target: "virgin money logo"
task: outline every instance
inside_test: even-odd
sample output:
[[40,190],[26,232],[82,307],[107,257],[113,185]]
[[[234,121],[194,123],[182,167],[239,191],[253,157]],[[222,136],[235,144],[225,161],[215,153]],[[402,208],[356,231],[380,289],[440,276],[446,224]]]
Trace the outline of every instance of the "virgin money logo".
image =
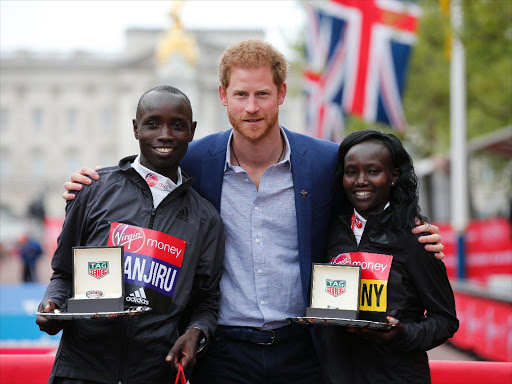
[[158,184],[159,179],[158,178],[156,175],[149,173],[148,173],[145,178],[145,180],[150,187],[152,187]]
[[124,246],[125,251],[133,252],[137,252],[144,246],[145,242],[145,236],[144,232],[141,228],[130,226],[126,224],[122,224],[117,226],[112,233],[112,241],[113,245],[118,246]]
[[331,264],[347,265],[351,265],[351,259],[349,254],[348,253],[344,253],[335,257],[331,260]]

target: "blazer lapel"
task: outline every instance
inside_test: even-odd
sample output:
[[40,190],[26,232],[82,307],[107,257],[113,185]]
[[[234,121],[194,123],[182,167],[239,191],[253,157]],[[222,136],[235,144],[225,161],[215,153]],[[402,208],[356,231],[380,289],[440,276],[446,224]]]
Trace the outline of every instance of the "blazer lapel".
[[295,202],[297,222],[299,257],[303,295],[306,303],[308,303],[311,268],[311,226],[312,220],[311,199],[312,189],[311,160],[307,155],[307,148],[303,143],[299,136],[285,129],[286,134],[290,143],[291,151],[292,174],[294,186]]
[[201,195],[211,202],[220,213],[220,211],[222,184],[224,172],[226,155],[227,144],[231,130],[231,129],[221,133],[212,143],[208,149],[208,156],[203,156],[201,167],[201,174],[200,191]]

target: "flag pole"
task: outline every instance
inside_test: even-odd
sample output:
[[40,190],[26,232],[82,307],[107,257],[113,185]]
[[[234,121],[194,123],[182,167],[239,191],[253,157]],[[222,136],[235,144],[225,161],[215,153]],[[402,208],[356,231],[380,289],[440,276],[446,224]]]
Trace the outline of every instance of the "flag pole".
[[464,279],[466,275],[465,256],[465,240],[464,236],[468,221],[468,192],[467,177],[466,118],[466,94],[465,71],[465,50],[459,35],[462,28],[463,18],[460,0],[452,0],[450,6],[451,24],[454,32],[452,36],[452,52],[450,64],[450,104],[451,168],[451,223],[457,237],[457,252],[458,266],[457,275],[459,279]]

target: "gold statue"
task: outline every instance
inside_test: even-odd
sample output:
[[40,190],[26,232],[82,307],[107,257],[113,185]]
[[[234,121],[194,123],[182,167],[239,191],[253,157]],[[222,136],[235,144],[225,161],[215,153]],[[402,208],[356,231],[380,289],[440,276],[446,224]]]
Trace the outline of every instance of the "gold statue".
[[194,36],[187,34],[184,30],[179,15],[180,10],[185,0],[174,0],[169,14],[173,22],[172,27],[164,33],[157,44],[155,56],[157,62],[160,66],[164,65],[173,54],[178,53],[182,54],[190,65],[195,65],[197,58],[197,45]]

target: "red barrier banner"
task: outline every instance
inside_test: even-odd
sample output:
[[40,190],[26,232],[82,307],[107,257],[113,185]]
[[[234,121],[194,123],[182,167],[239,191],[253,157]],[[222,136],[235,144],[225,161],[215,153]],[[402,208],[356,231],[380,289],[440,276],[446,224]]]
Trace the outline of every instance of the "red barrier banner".
[[[512,229],[510,224],[506,218],[492,218],[485,220],[474,220],[470,222],[465,233],[466,259],[466,278],[470,280],[474,280],[485,283],[490,276],[498,274],[512,275]],[[457,260],[456,235],[449,224],[439,223],[435,223],[440,229],[442,237],[442,241],[445,247],[445,257],[444,261],[448,274],[449,278],[455,278],[457,274]]]
[[[432,384],[480,384],[484,383],[503,384],[510,384],[512,381],[512,365],[500,362],[458,361],[430,361],[429,363],[431,372]],[[43,384],[47,383],[55,357],[54,355],[0,355],[0,384]]]
[[501,362],[464,361],[430,361],[431,379],[432,384],[481,384],[485,383],[500,384],[508,384],[512,383],[512,364]]
[[493,361],[512,361],[512,304],[484,298],[472,296],[468,294],[458,292],[454,292],[456,303],[457,316],[460,322],[460,326],[458,331],[450,341],[457,347],[466,350],[472,351],[482,358]]

